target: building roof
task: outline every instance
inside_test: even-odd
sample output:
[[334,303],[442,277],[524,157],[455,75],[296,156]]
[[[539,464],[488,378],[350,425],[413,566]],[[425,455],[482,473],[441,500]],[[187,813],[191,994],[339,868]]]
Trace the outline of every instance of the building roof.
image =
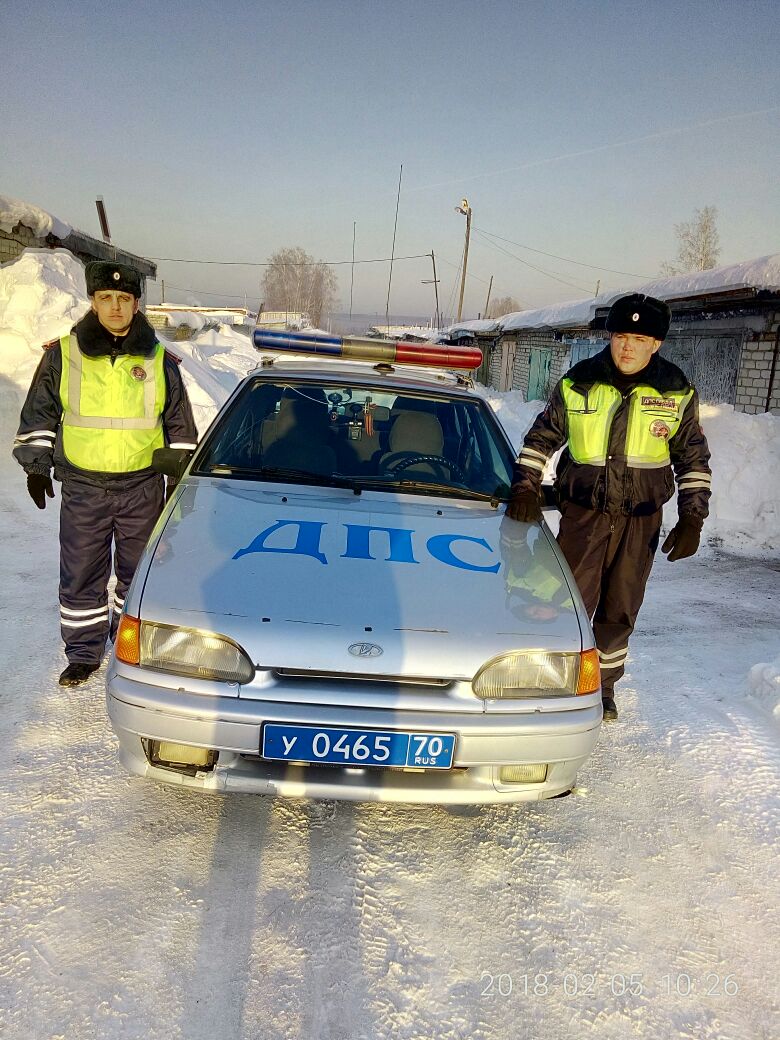
[[498,333],[521,329],[570,328],[586,328],[596,319],[596,312],[605,310],[618,298],[629,292],[638,292],[664,300],[670,303],[686,300],[700,300],[724,294],[752,297],[764,290],[780,294],[780,253],[721,267],[660,278],[637,287],[618,290],[596,296],[508,314],[492,321],[481,320],[458,323],[447,330],[448,336],[453,339],[459,332],[472,332],[476,334]]
[[33,204],[0,194],[0,229],[10,234],[19,225],[29,228],[37,238],[43,240],[52,247],[63,247],[83,259],[113,261],[131,266],[147,277],[156,278],[156,264],[144,258],[98,239],[81,231]]

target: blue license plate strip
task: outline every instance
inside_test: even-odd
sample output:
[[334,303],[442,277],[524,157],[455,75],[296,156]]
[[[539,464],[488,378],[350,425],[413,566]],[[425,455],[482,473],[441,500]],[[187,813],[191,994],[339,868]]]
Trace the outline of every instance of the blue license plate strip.
[[261,753],[265,758],[292,762],[323,763],[359,766],[440,769],[451,769],[456,735],[432,732],[388,731],[338,727],[323,727],[266,723],[263,727]]

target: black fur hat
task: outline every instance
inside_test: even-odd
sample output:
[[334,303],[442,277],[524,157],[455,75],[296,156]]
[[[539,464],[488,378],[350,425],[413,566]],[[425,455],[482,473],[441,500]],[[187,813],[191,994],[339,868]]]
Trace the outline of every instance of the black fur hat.
[[139,299],[142,295],[141,276],[137,270],[126,265],[104,261],[92,261],[86,265],[85,271],[87,292],[91,297],[96,291],[107,290],[114,290],[129,293]]
[[671,310],[664,301],[638,293],[634,293],[620,298],[613,303],[608,313],[606,321],[606,331],[618,333],[632,333],[662,340],[667,336],[671,320]]

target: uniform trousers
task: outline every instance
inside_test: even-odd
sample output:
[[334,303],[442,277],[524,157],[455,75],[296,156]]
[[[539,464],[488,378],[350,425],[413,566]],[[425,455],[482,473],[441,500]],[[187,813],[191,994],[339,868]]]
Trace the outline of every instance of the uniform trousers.
[[658,546],[662,515],[661,509],[647,516],[612,516],[563,502],[558,541],[575,579],[592,622],[600,661],[603,697],[612,697],[614,685],[623,675],[628,651],[628,645],[644,595],[654,556]]
[[[59,592],[61,631],[69,663],[99,664],[109,635],[114,637],[126,594],[142,552],[162,509],[163,501],[163,478],[156,473],[139,482],[134,481],[130,487],[93,485],[70,479],[63,480],[60,515],[60,581]],[[113,599],[109,605],[107,587],[112,567],[112,548],[116,585]]]

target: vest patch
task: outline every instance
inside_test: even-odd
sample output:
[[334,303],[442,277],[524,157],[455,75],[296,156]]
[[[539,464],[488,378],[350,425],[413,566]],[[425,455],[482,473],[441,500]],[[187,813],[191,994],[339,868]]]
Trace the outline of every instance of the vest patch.
[[654,437],[667,439],[671,432],[669,427],[665,423],[660,420],[655,420],[649,427],[650,432]]
[[677,411],[677,402],[673,399],[665,399],[658,397],[643,396],[641,399],[641,403],[643,407],[650,407],[663,408]]

